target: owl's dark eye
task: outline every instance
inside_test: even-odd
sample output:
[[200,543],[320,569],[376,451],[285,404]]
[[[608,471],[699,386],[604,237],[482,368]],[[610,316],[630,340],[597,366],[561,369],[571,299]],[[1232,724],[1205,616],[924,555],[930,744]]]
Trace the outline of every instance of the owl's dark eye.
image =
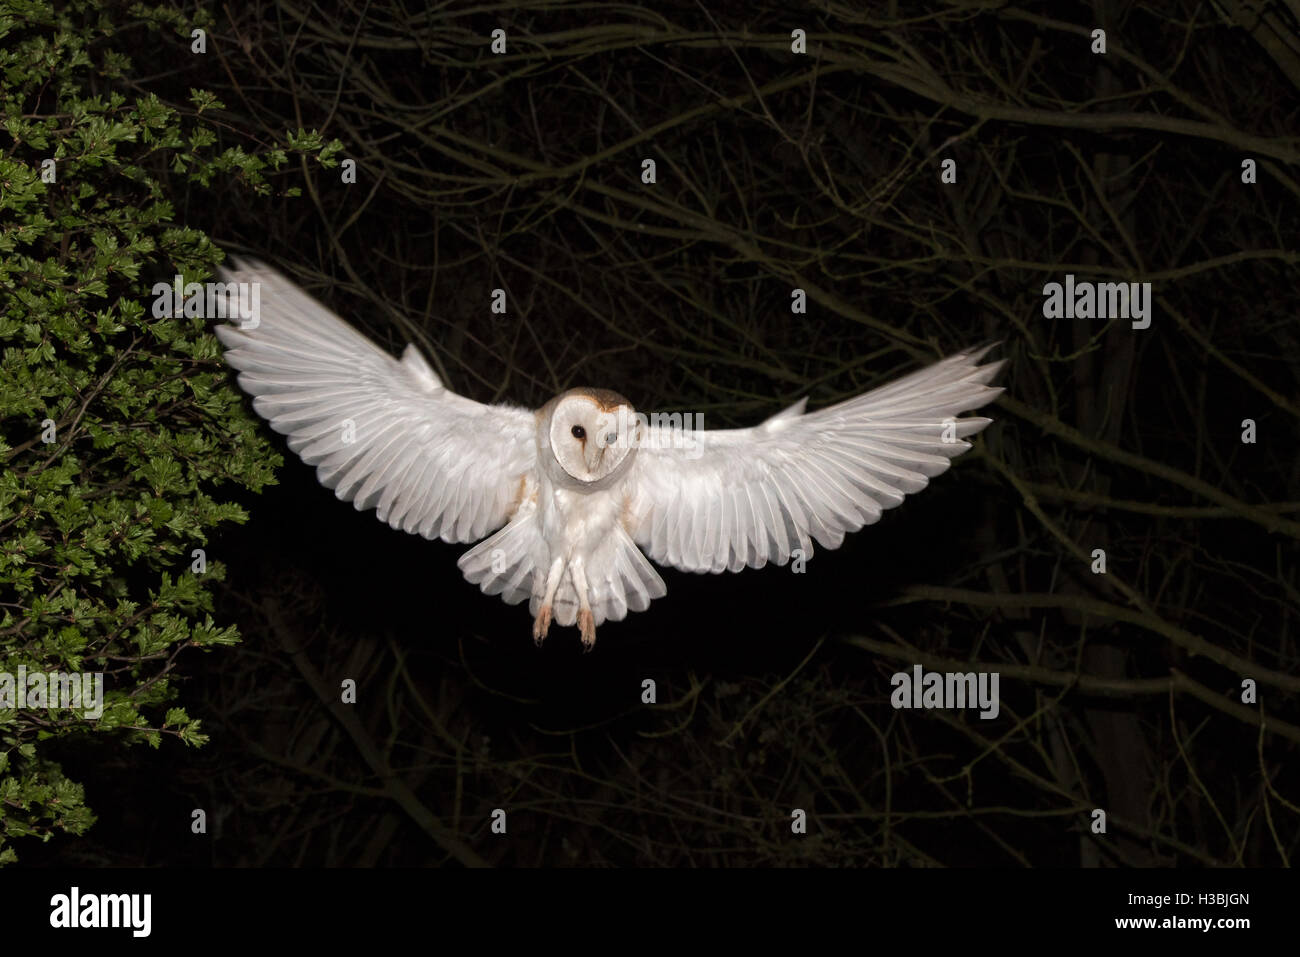
[[571,428],[571,433],[575,439],[584,440],[586,437],[586,433],[584,428],[580,425],[576,425]]

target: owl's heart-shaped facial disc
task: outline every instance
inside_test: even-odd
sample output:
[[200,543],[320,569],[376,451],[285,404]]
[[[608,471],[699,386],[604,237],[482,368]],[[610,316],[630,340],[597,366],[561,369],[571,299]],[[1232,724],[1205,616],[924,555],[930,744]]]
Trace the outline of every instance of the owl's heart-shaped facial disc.
[[609,477],[626,464],[635,442],[636,417],[629,403],[620,396],[604,390],[576,389],[562,396],[553,409],[549,432],[551,449],[558,463],[570,477],[584,483],[593,483]]

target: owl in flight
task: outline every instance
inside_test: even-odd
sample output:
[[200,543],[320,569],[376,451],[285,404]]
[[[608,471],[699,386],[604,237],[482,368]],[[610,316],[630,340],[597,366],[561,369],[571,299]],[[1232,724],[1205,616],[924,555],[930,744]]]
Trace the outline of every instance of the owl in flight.
[[977,364],[990,347],[964,351],[837,405],[805,414],[806,397],[753,428],[705,430],[647,421],[620,394],[601,388],[570,388],[535,411],[516,406],[482,404],[449,391],[412,343],[398,361],[276,271],[256,261],[236,261],[220,280],[260,284],[256,315],[215,329],[242,388],[253,397],[253,406],[336,494],[400,530],[454,543],[481,541],[457,561],[466,579],[513,605],[528,598],[535,640],[540,646],[552,622],[578,626],[586,650],[594,644],[597,625],[646,608],[667,589],[649,560],[688,571],[718,573],[813,556],[813,540],[828,549],[928,485],[991,419],[955,415],[986,405],[1003,390],[987,385],[1003,363]]

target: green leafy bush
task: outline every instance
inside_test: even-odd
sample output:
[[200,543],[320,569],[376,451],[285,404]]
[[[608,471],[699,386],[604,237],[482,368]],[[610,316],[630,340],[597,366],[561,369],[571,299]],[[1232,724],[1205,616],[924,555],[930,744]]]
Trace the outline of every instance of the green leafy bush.
[[0,308],[0,673],[103,672],[103,716],[87,719],[83,709],[0,707],[0,864],[14,861],[17,838],[83,832],[96,820],[81,786],[63,775],[54,750],[61,738],[95,735],[97,748],[113,749],[144,742],[156,748],[167,734],[193,747],[206,742],[198,721],[177,704],[176,677],[198,660],[184,651],[237,643],[238,631],[213,621],[210,588],[225,570],[196,556],[215,527],[247,517],[230,493],[271,483],[278,459],[229,384],[208,320],[154,315],[152,287],[179,274],[187,281],[207,279],[223,256],[204,233],[180,225],[171,199],[179,184],[190,198],[215,189],[272,196],[270,178],[292,152],[331,164],[318,136],[300,131],[285,138],[289,148],[222,146],[223,131],[210,117],[223,106],[210,94],[191,89],[188,104],[172,105],[134,85],[121,41],[171,31],[185,38],[206,24],[160,7],[74,2],[0,5]]

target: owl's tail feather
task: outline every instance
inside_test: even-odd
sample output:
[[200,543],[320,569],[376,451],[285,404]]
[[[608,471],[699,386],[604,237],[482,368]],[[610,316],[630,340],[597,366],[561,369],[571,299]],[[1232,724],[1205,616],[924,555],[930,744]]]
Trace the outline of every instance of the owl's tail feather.
[[[550,565],[550,556],[535,519],[528,517],[511,523],[461,556],[457,564],[469,582],[479,585],[483,593],[500,596],[510,605],[531,597],[530,610],[535,617],[544,597],[546,573]],[[629,611],[644,611],[652,600],[666,595],[666,588],[658,573],[623,529],[616,526],[584,562],[588,595],[595,623],[623,620]],[[553,621],[560,626],[573,626],[577,620],[579,603],[571,572],[566,567],[552,602]]]
[[[645,611],[652,600],[666,595],[666,588],[658,573],[624,530],[617,525],[585,562],[588,596],[596,626],[607,620],[618,621],[626,617],[628,611]],[[577,593],[571,576],[566,570],[553,603],[555,621],[561,625],[572,625],[576,620],[579,606]],[[540,605],[541,593],[534,594],[533,611]]]
[[490,596],[500,594],[505,602],[512,605],[521,602],[532,594],[534,585],[534,570],[538,567],[545,569],[545,545],[538,532],[535,519],[525,518],[508,524],[496,533],[462,555],[457,564],[468,581],[479,585],[482,591]]

